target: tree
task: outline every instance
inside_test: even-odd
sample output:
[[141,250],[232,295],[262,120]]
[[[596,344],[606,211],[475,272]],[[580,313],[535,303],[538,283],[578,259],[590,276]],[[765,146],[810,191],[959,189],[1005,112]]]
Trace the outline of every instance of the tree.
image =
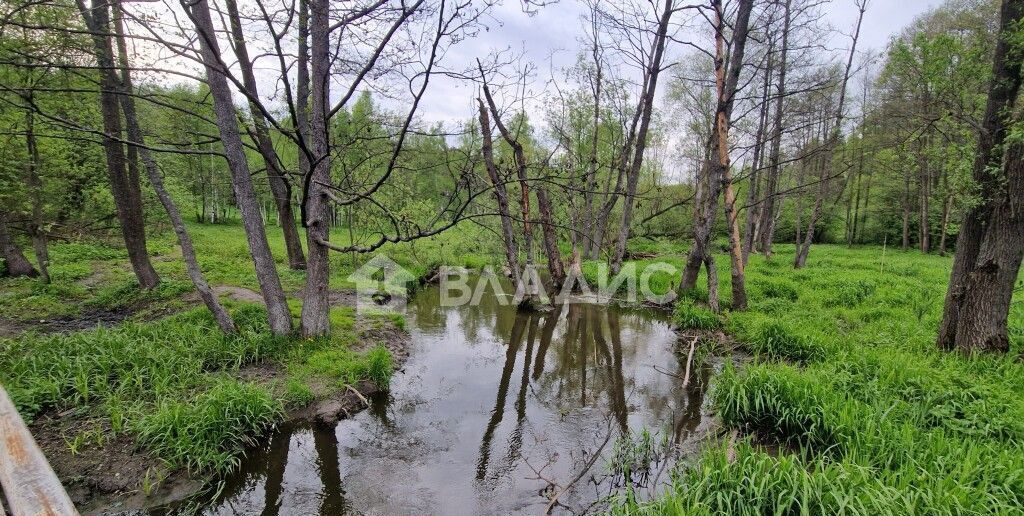
[[709,302],[713,310],[718,310],[717,288],[711,284],[717,282],[717,272],[710,246],[711,232],[717,210],[718,197],[723,186],[727,187],[726,209],[730,230],[733,290],[733,303],[738,310],[746,307],[746,299],[743,266],[735,207],[735,196],[731,188],[729,146],[728,138],[731,119],[743,63],[750,16],[753,6],[753,0],[741,0],[738,7],[733,32],[732,53],[727,66],[725,52],[724,13],[721,0],[714,0],[711,5],[715,13],[715,49],[716,109],[711,139],[709,143],[709,159],[703,170],[704,176],[699,183],[695,205],[694,242],[688,255],[680,286],[682,290],[694,289],[702,264],[708,272]]
[[[292,208],[291,187],[270,137],[266,121],[258,103],[250,101],[249,105],[253,126],[252,135],[265,164],[267,177],[277,210],[283,234],[290,268],[300,270],[305,268],[305,259]],[[237,57],[247,95],[251,99],[259,99],[256,80],[242,27],[236,0],[226,0],[225,4],[231,29],[234,50]]]
[[110,4],[105,0],[95,0],[91,9],[82,0],[78,0],[77,5],[90,33],[93,44],[94,56],[100,69],[100,101],[104,130],[103,141],[106,157],[108,175],[122,234],[135,275],[142,288],[154,288],[159,282],[159,277],[152,265],[148,255],[142,205],[142,197],[137,168],[127,168],[128,161],[125,155],[119,97],[122,86],[116,74],[117,67],[114,56],[110,22]]
[[867,0],[855,0],[858,8],[858,16],[852,39],[852,43],[842,78],[838,88],[838,99],[832,131],[828,136],[823,151],[824,161],[819,178],[819,188],[805,234],[803,242],[799,245],[794,261],[794,268],[800,268],[805,266],[814,237],[816,225],[821,217],[832,177],[833,154],[840,141],[842,130],[847,89],[852,69],[855,54],[862,24],[867,5]]
[[4,259],[5,268],[2,272],[7,276],[16,277],[23,276],[32,277],[36,277],[40,274],[32,265],[25,256],[22,250],[14,240],[10,232],[7,220],[7,216],[5,210],[0,210],[0,257]]
[[191,4],[183,0],[182,5],[189,13],[199,37],[200,50],[214,106],[217,124],[232,177],[232,184],[245,231],[249,249],[252,255],[257,278],[268,314],[271,331],[276,335],[286,335],[291,333],[292,323],[285,296],[267,240],[240,135],[230,89],[224,72],[224,68],[207,0],[199,0]]
[[979,134],[977,150],[972,175],[977,185],[979,197],[976,205],[967,211],[961,226],[937,342],[939,347],[946,350],[1005,352],[1009,350],[1007,319],[1014,288],[1024,254],[1024,141],[1020,132],[1021,119],[1017,106],[1022,79],[1022,53],[1024,46],[1021,29],[1024,22],[1024,0],[1003,0],[1000,15],[999,35],[993,59],[992,74],[987,106]]
[[120,3],[116,0],[113,5],[119,60],[122,67],[122,83],[124,90],[120,98],[130,144],[141,159],[148,178],[170,220],[180,246],[186,272],[204,303],[210,311],[221,330],[225,333],[234,333],[236,329],[233,319],[220,302],[216,294],[206,280],[199,266],[193,244],[177,206],[165,186],[156,161],[145,141],[144,132],[140,124],[135,104],[134,91],[122,17]]

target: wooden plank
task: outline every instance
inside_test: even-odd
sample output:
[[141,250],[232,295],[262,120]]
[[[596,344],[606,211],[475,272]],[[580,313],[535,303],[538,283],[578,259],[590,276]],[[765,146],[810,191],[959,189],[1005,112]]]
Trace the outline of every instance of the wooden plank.
[[4,389],[0,385],[0,481],[12,516],[70,516],[78,513],[47,460],[37,445]]

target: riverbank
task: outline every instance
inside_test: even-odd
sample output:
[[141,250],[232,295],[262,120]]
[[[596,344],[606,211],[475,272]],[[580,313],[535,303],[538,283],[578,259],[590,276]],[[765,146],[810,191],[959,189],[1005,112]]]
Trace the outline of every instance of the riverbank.
[[191,310],[156,321],[124,324],[113,328],[45,336],[30,334],[4,342],[3,364],[4,382],[49,461],[82,512],[155,506],[193,495],[215,478],[235,468],[239,454],[278,423],[302,420],[333,422],[366,408],[365,398],[387,387],[391,374],[406,360],[408,339],[401,320],[386,314],[355,315],[350,307],[332,307],[335,336],[317,341],[267,338],[260,306],[246,303],[231,303],[241,333],[236,336],[221,335],[203,309]]
[[[680,327],[717,328],[731,336],[755,357],[740,370],[726,366],[712,394],[714,409],[726,432],[705,450],[700,460],[680,468],[670,491],[654,500],[623,499],[614,512],[625,514],[754,514],[776,513],[845,514],[1015,514],[1024,502],[1024,365],[1018,357],[1024,347],[1024,307],[1019,292],[1008,319],[1013,348],[1008,356],[968,356],[936,350],[935,341],[951,259],[875,248],[846,249],[836,246],[816,246],[806,269],[792,269],[792,246],[787,246],[770,261],[754,255],[748,268],[749,311],[713,314],[701,306],[707,291],[702,287],[677,303],[674,319]],[[721,277],[719,291],[728,299],[728,274]],[[727,261],[718,270],[728,270]]]
[[[771,262],[754,255],[748,268],[749,311],[715,314],[707,310],[705,280],[675,303],[672,320],[686,338],[675,337],[672,377],[653,370],[662,381],[685,382],[687,364],[696,372],[711,358],[750,353],[741,370],[726,363],[705,403],[702,389],[699,404],[711,410],[718,439],[706,439],[677,470],[676,482],[652,498],[613,494],[609,507],[623,513],[762,513],[776,510],[833,513],[848,510],[884,513],[951,512],[1011,513],[1024,502],[1024,424],[1024,366],[1016,358],[1024,345],[1024,303],[1016,300],[1010,313],[1011,356],[967,356],[938,352],[933,346],[951,259],[875,248],[850,249],[817,245],[806,269],[791,269],[793,246],[781,246]],[[288,420],[331,421],[357,413],[405,359],[409,343],[404,320],[393,315],[353,313],[346,278],[352,266],[349,255],[335,255],[332,291],[334,338],[321,341],[270,338],[238,227],[193,227],[208,273],[242,329],[236,337],[223,336],[190,294],[172,245],[155,238],[155,261],[165,279],[158,289],[144,293],[135,289],[121,252],[98,243],[54,244],[53,284],[42,285],[33,280],[0,280],[4,335],[0,333],[0,377],[67,486],[86,513],[114,503],[155,503],[185,497],[237,467],[240,452],[263,440],[269,427]],[[495,265],[474,238],[455,235],[388,250],[388,254],[419,276],[441,264]],[[499,330],[544,336],[549,318],[559,325],[552,311],[501,319]],[[660,243],[637,254],[636,266],[666,263],[681,269],[684,248]],[[276,241],[281,277],[297,316],[302,273],[288,270]],[[721,255],[718,289],[723,307],[729,307],[728,257]],[[678,275],[660,272],[651,277],[654,294],[666,293],[678,283]],[[511,366],[494,368],[487,379],[515,378],[516,354],[500,355]],[[588,344],[595,360],[614,359],[616,342]],[[608,392],[621,392],[623,382],[601,361]],[[565,375],[580,370],[575,351],[565,353]],[[520,392],[528,401],[542,385],[521,380]],[[490,399],[459,408],[483,411],[485,436]],[[610,330],[616,319],[600,313],[594,323]],[[442,323],[438,310],[424,310],[428,325]],[[643,424],[656,432],[665,421],[654,417]],[[587,261],[583,273],[592,275],[600,264]],[[527,356],[534,351],[519,343],[516,352]],[[674,393],[664,399],[685,399],[687,394]]]
[[[259,294],[247,285],[254,283],[239,228],[193,227],[197,242],[219,260],[204,265],[212,277],[228,282],[214,287],[239,326],[237,335],[223,335],[198,300],[173,259],[176,249],[157,237],[151,245],[164,280],[156,290],[141,291],[134,287],[120,250],[98,241],[53,244],[53,281],[47,285],[31,279],[0,279],[0,300],[5,308],[0,319],[0,379],[76,505],[86,514],[156,506],[191,497],[237,466],[239,456],[276,425],[295,421],[333,422],[364,410],[367,398],[386,388],[391,375],[407,358],[408,337],[402,317],[388,312],[355,312],[355,297],[342,277],[332,281],[330,339],[271,338]],[[281,263],[291,311],[296,320],[301,310],[300,281]],[[232,228],[236,233],[232,239],[222,238]]]

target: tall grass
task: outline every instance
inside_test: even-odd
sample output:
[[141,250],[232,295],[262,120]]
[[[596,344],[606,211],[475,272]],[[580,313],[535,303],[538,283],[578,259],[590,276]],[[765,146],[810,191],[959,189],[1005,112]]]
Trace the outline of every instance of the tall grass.
[[[696,463],[680,466],[670,490],[659,499],[646,502],[623,500],[612,511],[629,514],[1022,514],[1024,505],[1024,364],[1014,359],[1024,345],[1024,311],[1020,299],[1014,303],[1009,322],[1014,351],[1008,357],[966,356],[936,351],[934,342],[951,260],[917,253],[888,253],[883,262],[880,249],[848,249],[817,245],[805,270],[790,269],[792,247],[784,247],[771,263],[753,256],[748,272],[751,299],[749,311],[723,313],[724,328],[755,355],[755,361],[740,370],[729,366],[715,380],[712,398],[724,425],[740,431],[738,442],[713,444]],[[720,263],[722,287],[728,288],[728,263]],[[676,312],[692,318],[689,303]]]

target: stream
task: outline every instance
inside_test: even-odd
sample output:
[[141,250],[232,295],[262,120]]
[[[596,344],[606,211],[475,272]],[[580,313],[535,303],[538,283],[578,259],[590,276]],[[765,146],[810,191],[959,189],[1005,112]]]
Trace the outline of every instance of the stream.
[[[438,286],[429,286],[408,301],[406,318],[411,337],[410,358],[391,381],[391,392],[371,398],[371,408],[332,427],[306,423],[281,426],[264,446],[250,454],[203,513],[211,515],[250,514],[542,514],[555,494],[554,513],[576,513],[603,508],[610,494],[623,493],[628,484],[641,496],[653,494],[668,481],[671,463],[711,427],[704,396],[714,365],[696,370],[688,389],[682,387],[687,351],[675,352],[679,338],[662,311],[571,303],[544,313],[526,313],[504,304],[490,290],[476,306],[443,307]],[[613,464],[630,464],[629,474]]]

